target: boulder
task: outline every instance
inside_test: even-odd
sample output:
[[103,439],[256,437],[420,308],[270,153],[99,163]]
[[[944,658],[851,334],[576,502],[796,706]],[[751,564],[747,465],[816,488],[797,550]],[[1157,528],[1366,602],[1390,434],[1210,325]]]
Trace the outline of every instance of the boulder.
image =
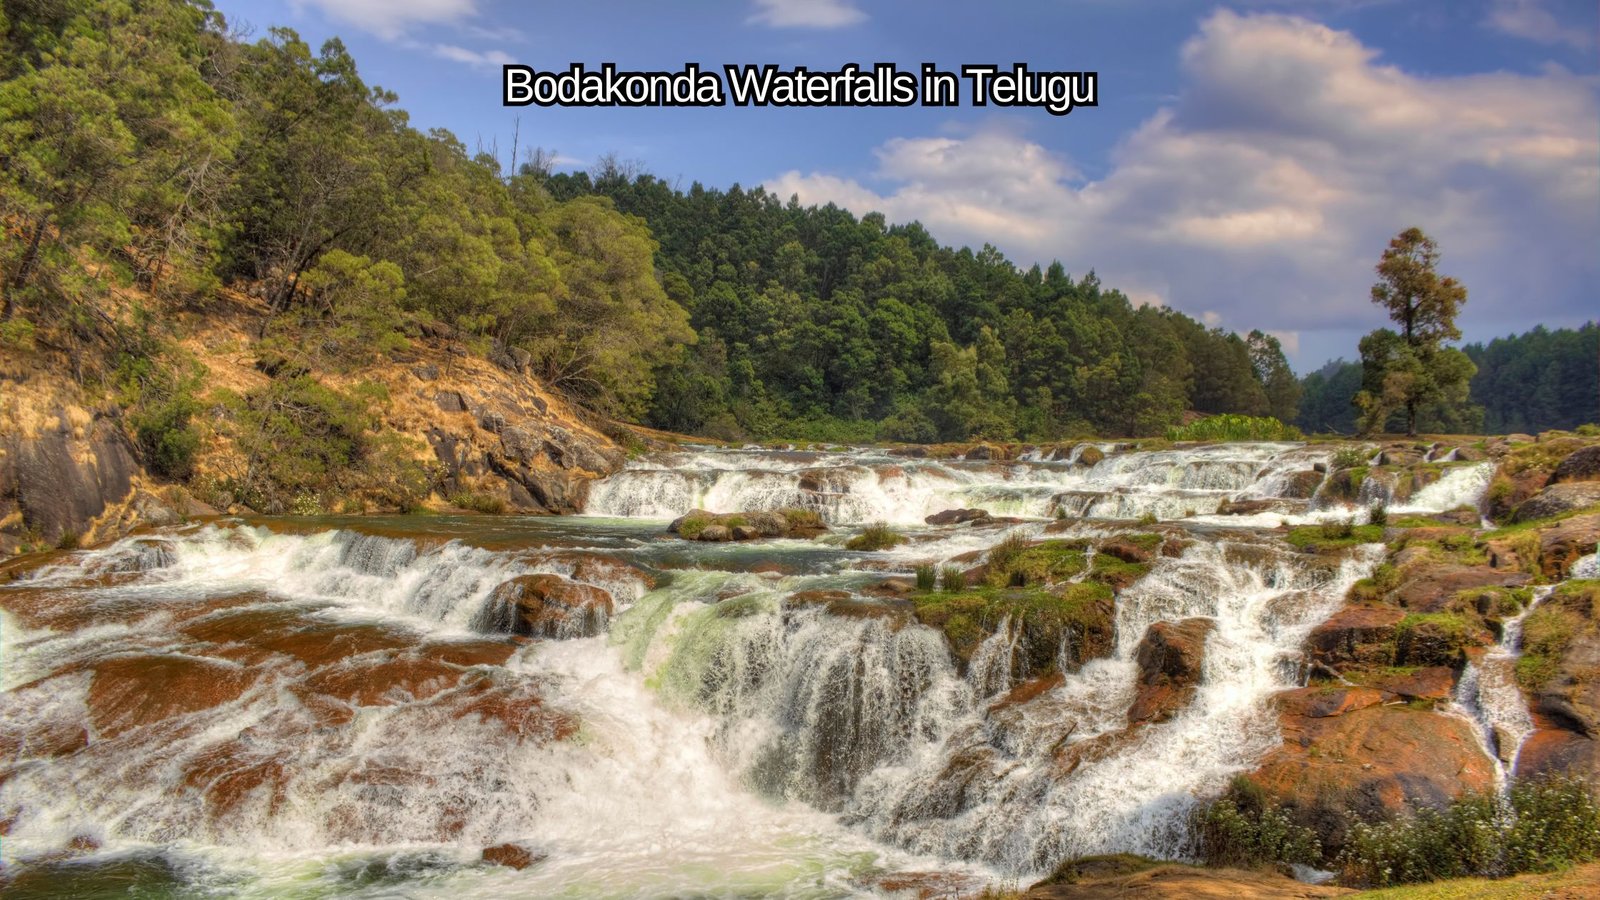
[[1582,481],[1547,485],[1535,495],[1516,508],[1515,518],[1519,521],[1528,521],[1546,518],[1600,504],[1600,481]]
[[1384,705],[1378,690],[1304,688],[1278,694],[1278,712],[1283,741],[1248,778],[1284,807],[1298,824],[1314,829],[1332,855],[1343,849],[1347,829],[1354,821],[1372,821],[1410,814],[1422,806],[1440,808],[1466,792],[1492,790],[1496,778],[1492,762],[1481,750],[1471,724],[1458,717],[1402,705]]
[[994,460],[1003,458],[1003,454],[993,446],[985,444],[980,444],[969,449],[964,456],[965,460],[981,461]]
[[1325,476],[1322,471],[1314,470],[1302,470],[1291,473],[1285,477],[1280,488],[1279,493],[1282,498],[1307,500],[1314,496],[1317,490],[1321,485]]
[[602,589],[549,574],[532,574],[517,577],[498,586],[491,596],[489,625],[494,629],[520,635],[553,638],[587,637],[600,633],[613,611],[612,596]]
[[719,524],[712,524],[704,527],[700,532],[697,539],[706,542],[726,542],[734,539],[733,530],[727,526]]
[[1337,670],[1345,666],[1388,666],[1393,664],[1398,626],[1406,612],[1396,608],[1384,606],[1346,606],[1312,630],[1307,639],[1306,651],[1312,662]]
[[1129,539],[1125,536],[1120,535],[1107,541],[1098,547],[1097,552],[1128,563],[1143,564],[1149,563],[1155,554],[1155,549],[1144,546]]
[[1087,446],[1079,453],[1077,463],[1086,466],[1095,466],[1105,458],[1105,453],[1095,446]]
[[1564,458],[1556,467],[1550,479],[1551,484],[1600,480],[1600,443],[1578,449]]
[[504,843],[482,849],[481,857],[483,861],[490,864],[504,866],[517,870],[521,870],[544,860],[547,856],[542,853],[537,853],[517,843]]
[[931,525],[953,525],[989,519],[989,514],[986,510],[975,508],[962,508],[945,510],[925,517],[925,523]]
[[1176,623],[1156,621],[1147,630],[1134,653],[1138,671],[1135,698],[1128,711],[1129,724],[1165,722],[1190,703],[1202,679],[1206,640],[1215,627],[1215,620],[1208,618],[1189,618]]
[[1542,728],[1529,735],[1520,748],[1514,770],[1517,777],[1562,776],[1582,778],[1600,790],[1600,740],[1564,729],[1554,728]]
[[1414,465],[1423,461],[1424,456],[1423,452],[1409,446],[1387,447],[1381,453],[1379,459],[1379,466],[1398,466],[1402,467]]
[[1539,538],[1539,567],[1546,578],[1555,581],[1564,579],[1573,563],[1582,557],[1595,552],[1600,541],[1600,513],[1568,518],[1541,530]]
[[1488,567],[1468,566],[1446,563],[1421,563],[1407,568],[1402,582],[1390,596],[1392,601],[1412,611],[1428,613],[1447,609],[1458,591],[1491,587],[1519,587],[1527,584],[1531,578],[1526,573]]

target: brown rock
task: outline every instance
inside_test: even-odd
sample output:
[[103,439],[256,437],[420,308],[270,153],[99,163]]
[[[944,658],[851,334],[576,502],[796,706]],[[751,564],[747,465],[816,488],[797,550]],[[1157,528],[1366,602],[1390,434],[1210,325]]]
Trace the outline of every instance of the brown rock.
[[1554,728],[1542,728],[1529,735],[1520,750],[1514,769],[1516,775],[1523,778],[1547,775],[1557,775],[1583,778],[1600,790],[1600,740],[1564,729]]
[[250,673],[238,666],[192,656],[164,655],[141,655],[107,659],[96,664],[87,699],[91,721],[100,738],[112,737],[132,729],[152,725],[177,716],[212,708],[237,699],[252,682]]
[[516,577],[496,588],[491,599],[491,627],[514,634],[553,638],[587,637],[599,633],[614,610],[611,595],[602,589],[549,574],[533,574]]
[[499,865],[521,870],[544,860],[547,856],[542,853],[536,853],[516,843],[505,843],[484,848],[481,855],[483,861],[490,864]]
[[1118,536],[1106,542],[1098,547],[1097,552],[1105,554],[1124,562],[1142,564],[1150,562],[1154,555],[1154,549],[1148,549],[1122,536]]
[[1539,566],[1545,577],[1551,580],[1564,580],[1572,564],[1582,557],[1595,552],[1600,538],[1600,514],[1570,517],[1541,530],[1539,541]]
[[1355,688],[1334,705],[1345,707],[1337,715],[1312,715],[1328,708],[1329,701],[1307,699],[1304,689],[1280,695],[1279,710],[1284,741],[1249,777],[1289,811],[1295,822],[1315,830],[1331,854],[1340,852],[1350,823],[1404,816],[1423,806],[1438,808],[1466,792],[1491,790],[1495,780],[1493,765],[1480,748],[1470,724],[1459,718],[1401,705],[1382,705],[1375,690]]
[[1164,722],[1189,704],[1201,681],[1206,640],[1216,625],[1213,619],[1207,618],[1191,618],[1176,623],[1156,622],[1148,628],[1135,653],[1138,672],[1135,698],[1128,711],[1129,724]]
[[1566,457],[1557,465],[1550,479],[1551,484],[1567,482],[1600,480],[1600,443],[1578,449]]
[[931,525],[952,525],[981,520],[991,518],[986,510],[975,508],[945,510],[925,517],[925,523]]
[[1327,686],[1295,689],[1278,694],[1274,700],[1283,715],[1302,718],[1317,719],[1334,717],[1376,705],[1383,701],[1383,694],[1376,689],[1363,687],[1339,687]]
[[1527,584],[1531,578],[1525,573],[1501,569],[1440,563],[1411,566],[1406,571],[1404,579],[1390,598],[1402,606],[1416,612],[1437,612],[1447,608],[1458,591],[1491,587],[1519,587]]
[[1441,666],[1422,667],[1410,672],[1379,673],[1367,681],[1370,687],[1397,695],[1405,699],[1441,701],[1452,698],[1455,685],[1455,674],[1452,668]]
[[1392,607],[1346,606],[1314,629],[1307,638],[1307,652],[1313,662],[1334,668],[1350,664],[1386,666],[1393,664],[1398,623],[1405,617],[1404,611]]

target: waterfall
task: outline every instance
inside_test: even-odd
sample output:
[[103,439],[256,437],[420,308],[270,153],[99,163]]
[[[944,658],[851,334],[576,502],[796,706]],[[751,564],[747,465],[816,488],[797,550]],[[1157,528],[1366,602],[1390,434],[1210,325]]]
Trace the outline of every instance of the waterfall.
[[[1377,562],[1377,548],[1356,548],[1337,560],[1294,552],[1263,528],[1359,512],[1308,507],[1331,450],[1295,444],[1245,443],[1150,451],[1091,444],[1004,461],[900,458],[874,449],[820,452],[694,449],[643,457],[593,486],[584,516],[549,519],[474,517],[294,523],[291,531],[234,521],[175,527],[60,557],[0,588],[0,806],[5,862],[45,868],[64,851],[98,862],[156,858],[174,890],[243,894],[399,892],[420,896],[563,894],[853,896],[890,871],[959,871],[979,879],[1027,877],[1076,854],[1127,851],[1169,857],[1185,851],[1187,814],[1280,740],[1270,695],[1298,683],[1297,652],[1307,634]],[[1019,649],[1037,666],[1051,649],[1025,646],[1021,618],[986,623],[966,663],[882,581],[924,563],[972,564],[1008,532],[1104,542],[1147,516],[1185,521],[1143,577],[1118,591],[1110,655],[1087,661],[1067,631],[1048,679],[1016,684]],[[785,507],[817,509],[841,533],[874,520],[893,523],[908,540],[885,553],[848,552],[839,532],[819,539],[707,545],[663,536],[662,521],[697,507],[726,512]],[[1130,726],[1138,645],[1154,622],[1212,620],[1194,699],[1162,722]],[[612,598],[604,635],[563,640],[513,638],[489,628],[498,588],[515,578]],[[1481,465],[1450,463],[1442,479],[1395,509],[1441,511],[1477,502],[1488,480]],[[481,848],[512,841],[545,858],[523,873],[480,864]],[[1021,521],[928,528],[927,514],[974,505]],[[1490,653],[1473,672],[1472,706],[1488,721],[1496,705]]]
[[[1332,570],[1303,567],[1292,555],[1258,547],[1240,556],[1219,545],[1195,544],[1179,558],[1160,561],[1150,575],[1118,597],[1117,650],[1110,658],[1091,662],[1022,712],[1023,721],[998,723],[973,717],[953,729],[947,746],[918,756],[913,765],[882,768],[863,788],[851,812],[871,833],[921,852],[984,859],[1010,872],[1036,872],[1076,855],[1121,851],[1173,857],[1185,847],[1187,811],[1266,753],[1277,741],[1276,721],[1267,702],[1273,692],[1298,685],[1293,661],[1307,632],[1340,605],[1346,589],[1376,564],[1377,548],[1368,548]],[[1125,717],[1136,677],[1132,654],[1150,622],[1211,616],[1217,625],[1207,643],[1203,682],[1192,704],[1169,722],[1129,730]]]

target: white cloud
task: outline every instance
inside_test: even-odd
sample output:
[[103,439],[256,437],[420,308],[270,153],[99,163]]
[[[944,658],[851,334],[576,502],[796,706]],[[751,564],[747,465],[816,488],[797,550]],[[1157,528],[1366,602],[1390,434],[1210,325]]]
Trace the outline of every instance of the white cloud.
[[1584,50],[1593,44],[1593,37],[1581,29],[1565,26],[1549,11],[1542,4],[1541,0],[1494,0],[1487,19],[1487,24],[1492,28],[1514,36],[1546,44],[1565,44]]
[[296,8],[313,7],[331,19],[349,24],[387,40],[395,40],[405,35],[413,26],[463,23],[477,14],[475,0],[291,0]]
[[1462,324],[1506,333],[1542,321],[1573,323],[1593,315],[1591,285],[1600,281],[1600,263],[1591,250],[1600,234],[1600,109],[1592,82],[1557,69],[1538,76],[1502,73],[1425,78],[1386,64],[1352,35],[1296,17],[1218,12],[1208,17],[1181,52],[1186,88],[1174,104],[1152,116],[1119,143],[1105,177],[1085,182],[1072,165],[1016,131],[989,126],[967,136],[897,138],[877,148],[877,170],[867,184],[822,173],[785,172],[767,184],[783,198],[796,192],[806,204],[832,201],[859,213],[877,209],[893,220],[919,219],[943,241],[974,244],[991,240],[1024,264],[1058,258],[1079,275],[1093,266],[1108,285],[1197,314],[1210,311],[1224,327],[1294,333],[1308,353],[1328,353],[1326,335],[1339,332],[1353,353],[1351,334],[1376,328],[1382,315],[1368,300],[1373,266],[1390,236],[1417,224],[1441,242],[1443,271],[1462,278],[1471,292]]
[[498,66],[513,63],[515,59],[503,51],[495,50],[480,52],[452,45],[438,44],[433,47],[433,54],[442,58],[475,66]]
[[804,28],[827,29],[843,27],[859,23],[867,18],[866,14],[854,6],[851,0],[755,0],[756,11],[750,16],[750,22],[777,28]]

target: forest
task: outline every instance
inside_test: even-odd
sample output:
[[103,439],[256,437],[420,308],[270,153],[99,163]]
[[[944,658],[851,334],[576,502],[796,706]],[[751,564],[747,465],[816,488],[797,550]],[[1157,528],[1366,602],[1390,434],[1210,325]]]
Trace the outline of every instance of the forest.
[[[356,429],[362,402],[319,383],[318,375],[373,364],[418,334],[448,333],[481,355],[520,358],[546,383],[602,416],[713,438],[930,441],[1159,434],[1199,412],[1271,416],[1315,432],[1355,430],[1361,365],[1339,362],[1297,380],[1274,336],[1214,329],[1170,308],[1136,305],[1085,267],[1075,276],[1060,262],[1021,268],[995,248],[942,247],[922,226],[779,198],[761,188],[678,188],[614,157],[583,173],[552,172],[541,150],[506,165],[442,130],[415,129],[391,92],[365,82],[338,39],[314,50],[288,28],[243,41],[208,4],[180,0],[8,2],[0,6],[0,345],[62,350],[80,381],[98,379],[121,395],[145,449],[175,475],[183,472],[199,387],[171,342],[169,309],[200,311],[225,287],[259,297],[264,313],[254,351],[276,380],[272,390],[233,399],[237,421],[264,423],[290,409],[315,420],[284,425],[326,436]],[[1464,349],[1477,368],[1470,397],[1484,412],[1419,425],[1534,430],[1595,420],[1594,325],[1576,332],[1542,330]],[[109,299],[131,289],[141,300],[132,306]]]

